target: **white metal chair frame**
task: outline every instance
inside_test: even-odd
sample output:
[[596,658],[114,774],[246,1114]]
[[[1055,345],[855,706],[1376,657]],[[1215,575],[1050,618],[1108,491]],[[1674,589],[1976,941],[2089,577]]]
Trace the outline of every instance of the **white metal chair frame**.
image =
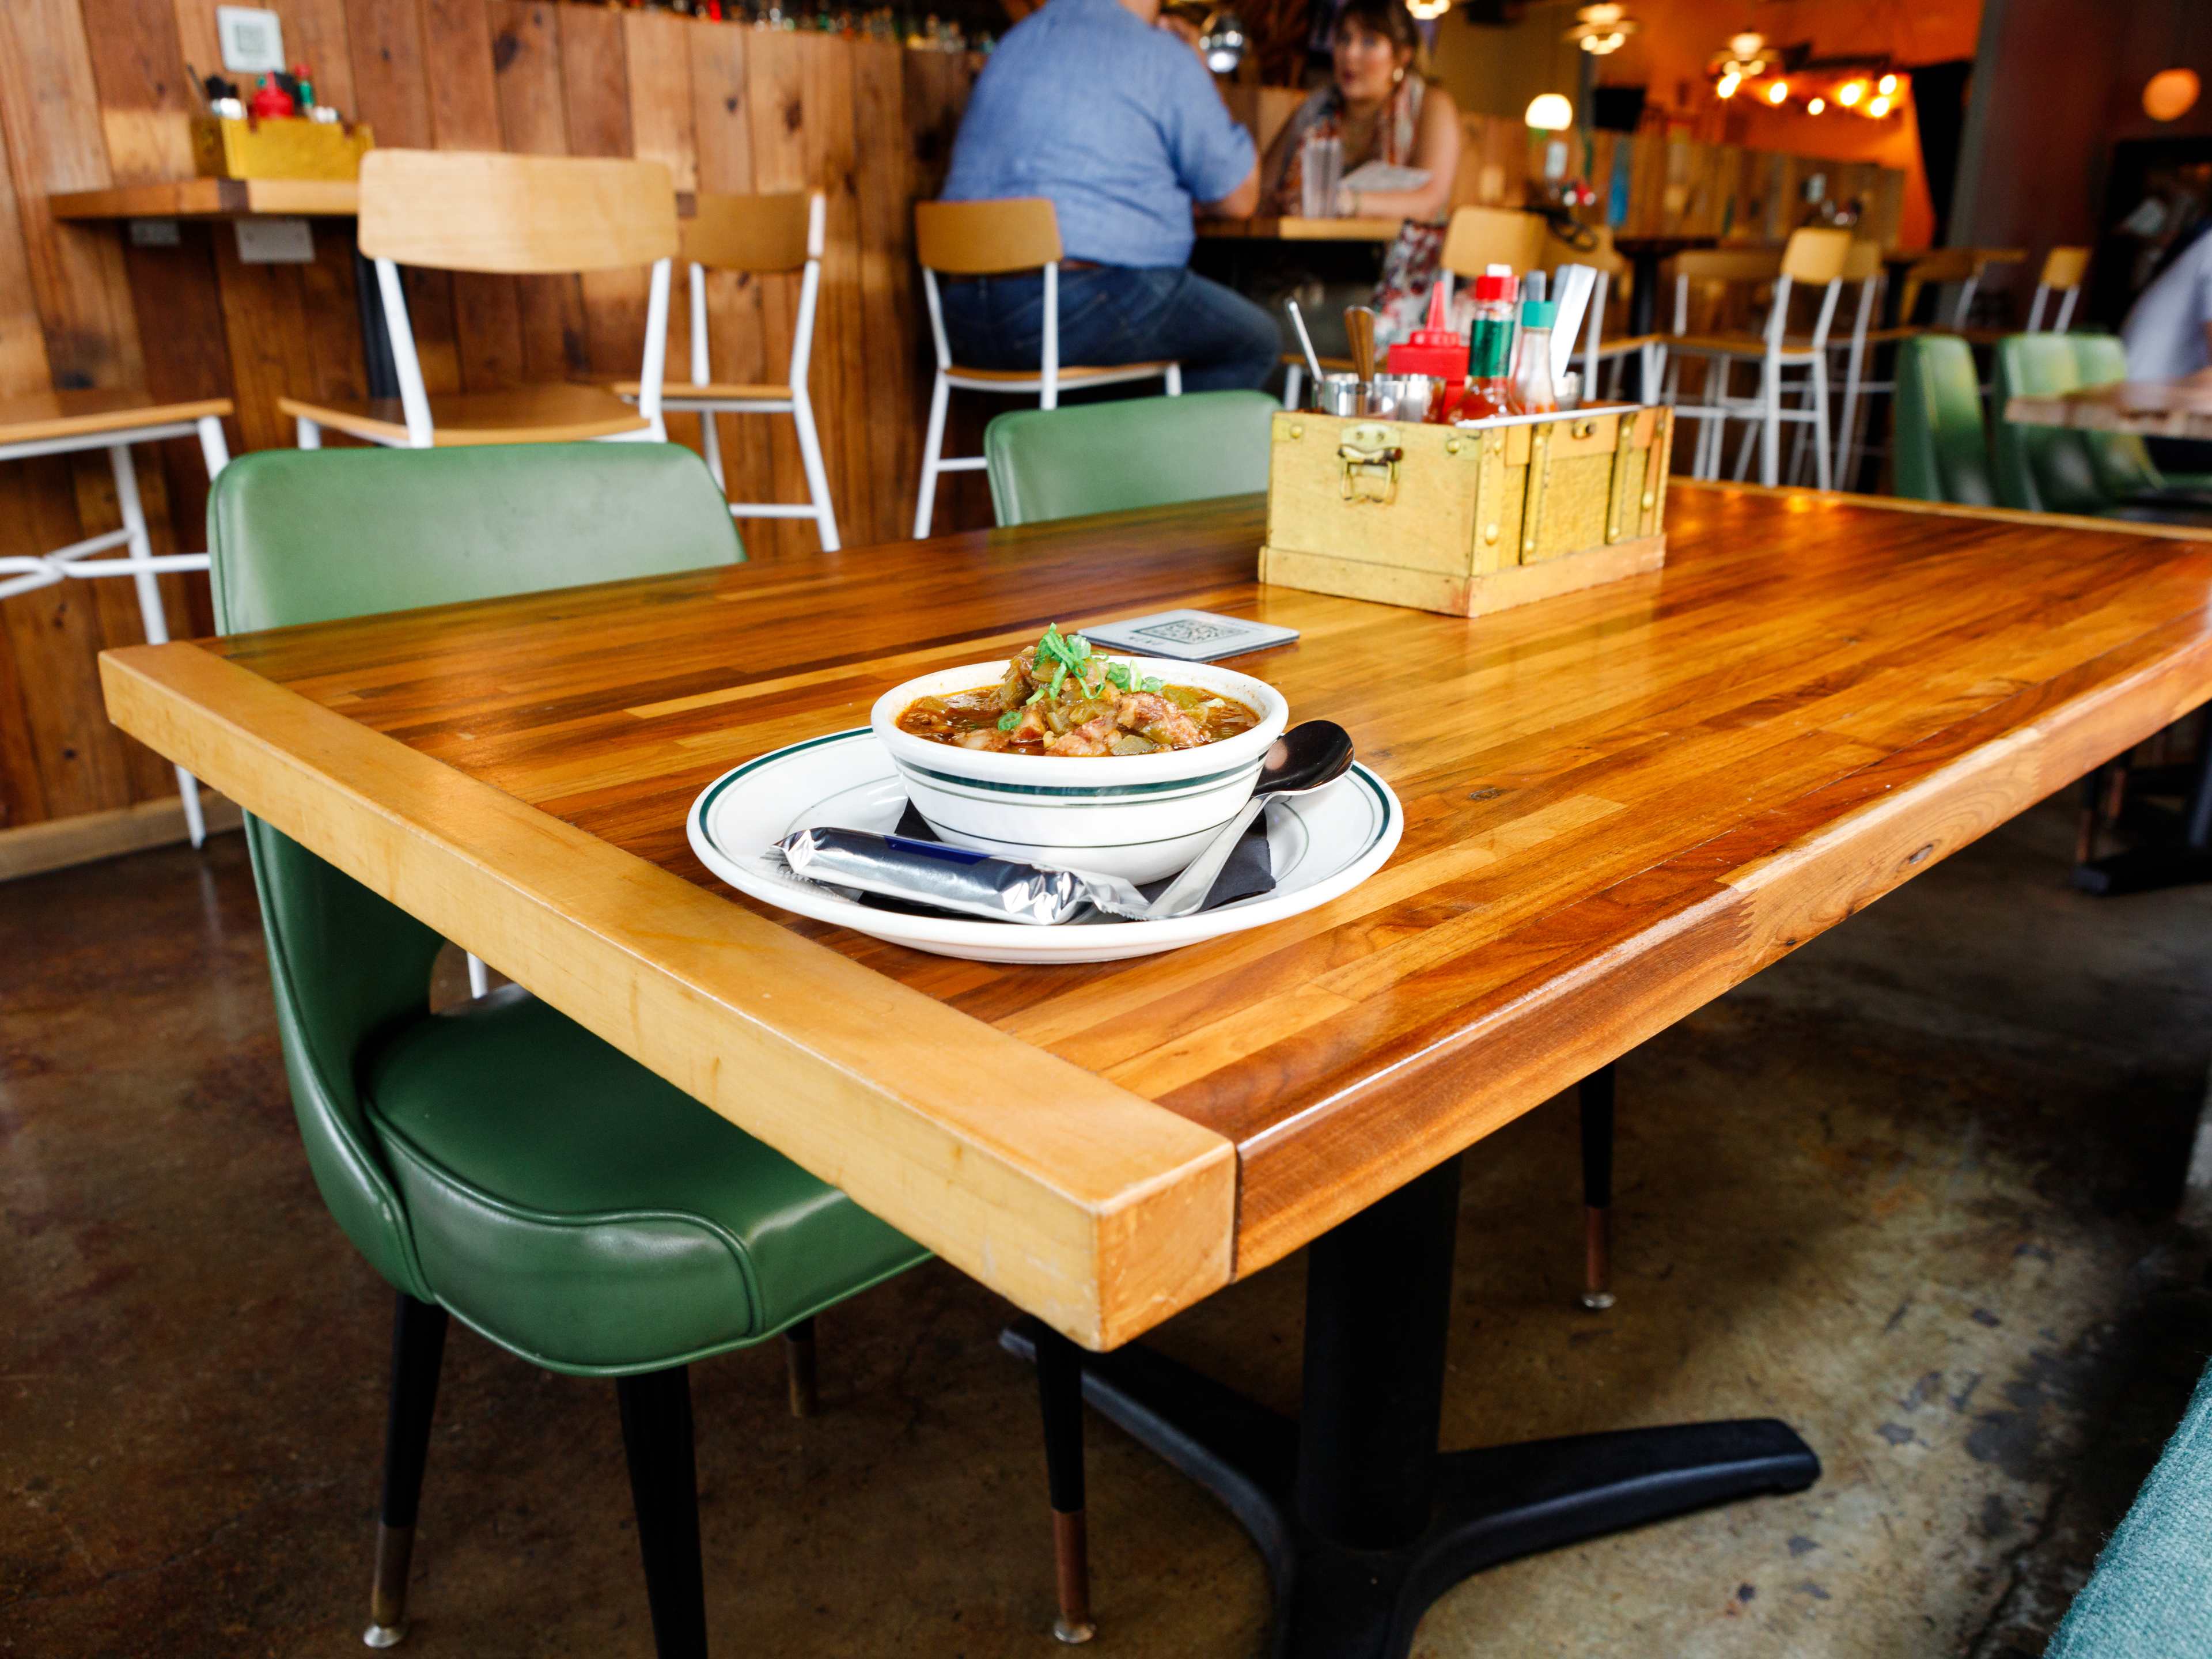
[[2045,306],[2055,291],[2060,301],[2050,331],[2060,334],[2067,333],[2081,291],[2081,282],[2055,289],[2048,275],[2050,261],[2046,259],[2045,269],[2034,291],[2025,332],[2040,332]]
[[1887,275],[1878,263],[1872,273],[1862,280],[1846,354],[1841,402],[1836,422],[1834,477],[1838,489],[1848,489],[1857,466],[1863,464],[1869,447],[1860,444],[1863,413],[1869,398],[1894,393],[1894,381],[1868,379],[1869,336],[1872,322],[1880,313],[1881,298],[1887,283]]
[[[370,439],[393,447],[430,448],[435,446],[429,398],[422,376],[398,264],[380,256],[374,260],[406,430],[404,441]],[[661,411],[661,384],[665,371],[672,259],[663,257],[652,266],[637,411],[648,423],[647,428],[589,440],[592,441],[666,441]],[[306,416],[296,416],[296,447],[312,451],[322,447],[320,424]]]
[[[0,600],[68,580],[128,576],[133,580],[147,642],[165,644],[170,638],[156,576],[166,572],[207,571],[210,565],[207,553],[156,556],[152,550],[131,455],[133,445],[198,436],[211,483],[229,461],[220,416],[206,416],[194,419],[0,444],[0,462],[104,448],[108,453],[122,520],[121,528],[85,538],[40,556],[0,556]],[[181,766],[175,768],[182,807],[191,844],[198,848],[205,839],[204,815],[196,780]],[[94,556],[119,546],[128,550],[122,558]]]
[[[793,417],[810,500],[809,504],[732,502],[729,508],[735,518],[813,519],[823,552],[842,548],[807,385],[825,235],[826,210],[822,192],[811,194],[806,250],[787,378],[791,394],[788,398],[720,398],[673,392],[663,393],[662,410],[700,414],[703,456],[716,482],[726,489],[716,422],[718,414],[789,414]],[[689,265],[691,385],[702,387],[712,383],[708,337],[707,267],[694,260]]]
[[[1771,487],[1780,482],[1780,427],[1786,422],[1810,426],[1818,489],[1832,488],[1828,406],[1827,341],[1843,282],[1839,276],[1822,285],[1820,305],[1810,338],[1801,346],[1787,343],[1786,333],[1793,280],[1786,271],[1775,276],[1771,304],[1761,331],[1759,392],[1749,398],[1732,395],[1727,384],[1732,364],[1750,354],[1720,352],[1690,344],[1674,346],[1667,398],[1679,416],[1700,422],[1692,476],[1705,479],[1717,477],[1728,420],[1749,421],[1735,476],[1747,477],[1753,442],[1759,442],[1761,482]],[[1680,358],[1687,356],[1706,361],[1710,400],[1702,404],[1681,404],[1675,386]],[[1688,276],[1676,275],[1674,334],[1687,334]],[[1807,370],[1805,379],[1792,384],[1784,376],[1792,368]],[[1805,399],[1798,408],[1786,407],[1784,399],[1794,391]]]
[[[1038,394],[1042,409],[1056,409],[1060,389],[1058,304],[1059,260],[1042,264],[1043,307],[1040,370],[1035,376],[985,379],[962,374],[955,366],[945,328],[936,272],[925,264],[922,269],[927,304],[937,360],[914,532],[917,539],[930,533],[938,478],[941,472],[984,470],[988,463],[984,456],[948,458],[942,455],[944,429],[950,391],[954,388],[1011,395]],[[1166,395],[1179,396],[1182,389],[1180,362],[1103,368],[1084,374],[1082,387],[1127,383],[1157,377],[1164,379]]]

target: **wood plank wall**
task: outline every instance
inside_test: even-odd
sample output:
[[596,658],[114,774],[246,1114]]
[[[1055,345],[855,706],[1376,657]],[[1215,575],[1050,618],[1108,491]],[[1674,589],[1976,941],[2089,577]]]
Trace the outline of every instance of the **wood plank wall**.
[[[812,379],[830,483],[850,545],[906,533],[925,405],[908,203],[937,188],[976,64],[968,58],[811,33],[775,33],[550,0],[265,0],[283,15],[289,57],[311,64],[324,99],[372,124],[384,145],[653,157],[669,164],[679,189],[731,192],[820,186],[828,193],[828,240]],[[234,453],[293,441],[275,400],[288,391],[356,398],[366,392],[349,224],[318,220],[311,265],[245,265],[229,225],[184,223],[177,247],[134,247],[120,224],[58,224],[45,209],[52,193],[189,176],[187,64],[216,66],[215,0],[7,0],[0,30],[0,398],[53,387],[143,387],[154,396],[232,396]],[[85,814],[115,814],[174,793],[167,769],[106,722],[94,666],[98,650],[142,636],[128,583],[65,583],[0,603],[0,830]],[[433,390],[476,390],[574,374],[635,374],[646,307],[642,274],[519,279],[410,272],[408,292],[426,378]],[[39,553],[119,523],[104,455],[0,465],[0,553]],[[716,274],[709,283],[709,337],[715,378],[757,382],[785,375],[799,282]],[[195,446],[177,442],[142,458],[141,481],[159,550],[201,548],[206,486]],[[725,417],[722,445],[733,495],[803,501],[804,478],[788,422]],[[742,532],[757,558],[812,551],[810,525],[748,520]],[[163,579],[173,630],[212,631],[204,578]],[[940,526],[988,522],[988,498],[979,474],[946,479]],[[690,324],[679,283],[671,364],[688,362]],[[672,435],[696,445],[696,417],[672,416]],[[980,445],[974,414],[955,441]]]

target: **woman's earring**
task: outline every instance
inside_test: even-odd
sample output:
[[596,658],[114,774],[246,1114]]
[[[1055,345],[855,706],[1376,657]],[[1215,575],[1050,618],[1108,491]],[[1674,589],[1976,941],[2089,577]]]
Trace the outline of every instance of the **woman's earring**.
[[1402,67],[1399,67],[1394,72],[1393,81],[1394,84],[1401,83],[1405,78],[1406,70]]

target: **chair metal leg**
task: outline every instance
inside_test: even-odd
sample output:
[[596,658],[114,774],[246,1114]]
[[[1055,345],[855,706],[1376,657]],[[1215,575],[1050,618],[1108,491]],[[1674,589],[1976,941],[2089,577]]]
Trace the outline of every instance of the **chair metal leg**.
[[1825,356],[1816,356],[1811,368],[1814,470],[1817,488],[1826,492],[1838,487],[1830,445],[1829,387]]
[[1780,390],[1778,371],[1770,364],[1762,378],[1762,396],[1759,413],[1760,428],[1760,483],[1768,488],[1778,486],[1779,480]]
[[1583,1079],[1577,1089],[1585,1219],[1585,1285],[1579,1300],[1584,1308],[1601,1311],[1613,1306],[1615,1299],[1611,1288],[1612,1195],[1614,1134],[1615,1071],[1610,1062]]
[[801,388],[795,388],[793,411],[805,478],[823,552],[839,551],[841,544],[811,403]]
[[[146,640],[149,644],[165,644],[170,637],[156,574],[143,567],[154,556],[135,471],[131,445],[125,443],[110,446],[108,453],[125,538],[126,556],[141,567],[131,573]],[[196,778],[181,766],[173,769],[191,844],[197,848],[204,844],[206,834],[204,815]]]
[[701,425],[702,454],[716,484],[727,497],[727,489],[719,438],[717,411],[702,409],[698,416]]
[[397,1645],[405,1637],[408,1578],[417,1510],[448,1319],[445,1308],[398,1293],[393,1324],[392,1371],[383,1486],[377,1537],[371,1620],[362,1639],[372,1649]]
[[1284,407],[1286,411],[1295,413],[1300,410],[1304,374],[1303,363],[1293,363],[1286,366],[1284,399]]
[[818,1397],[815,1321],[811,1316],[787,1328],[784,1334],[790,1411],[793,1417],[805,1419],[817,1414]]
[[617,1389],[658,1659],[705,1659],[707,1643],[702,1558],[698,1527],[693,1426],[687,1366],[618,1378]]
[[941,370],[935,377],[922,460],[922,468],[914,532],[915,538],[926,538],[930,533],[944,437],[949,386]]
[[488,967],[481,959],[471,953],[465,953],[468,981],[471,999],[481,999],[489,994],[489,988]]
[[1072,1645],[1090,1642],[1097,1632],[1091,1610],[1085,1514],[1081,1359],[1066,1336],[1039,1325],[1036,1352],[1046,1453],[1049,1504],[1051,1509],[1058,1610],[1053,1633],[1060,1643]]
[[1182,388],[1181,367],[1179,362],[1169,364],[1164,372],[1164,388],[1166,396],[1176,397],[1182,395]]
[[304,450],[319,450],[322,447],[321,429],[319,424],[306,417],[295,417],[296,447]]

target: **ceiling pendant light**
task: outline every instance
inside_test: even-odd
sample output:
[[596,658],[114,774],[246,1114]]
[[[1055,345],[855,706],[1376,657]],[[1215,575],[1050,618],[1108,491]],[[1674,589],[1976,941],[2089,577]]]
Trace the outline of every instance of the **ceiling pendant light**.
[[1561,38],[1577,43],[1583,51],[1599,57],[1609,55],[1625,45],[1628,35],[1637,31],[1639,26],[1626,17],[1624,5],[1614,3],[1598,3],[1582,6],[1577,13],[1578,22]]

